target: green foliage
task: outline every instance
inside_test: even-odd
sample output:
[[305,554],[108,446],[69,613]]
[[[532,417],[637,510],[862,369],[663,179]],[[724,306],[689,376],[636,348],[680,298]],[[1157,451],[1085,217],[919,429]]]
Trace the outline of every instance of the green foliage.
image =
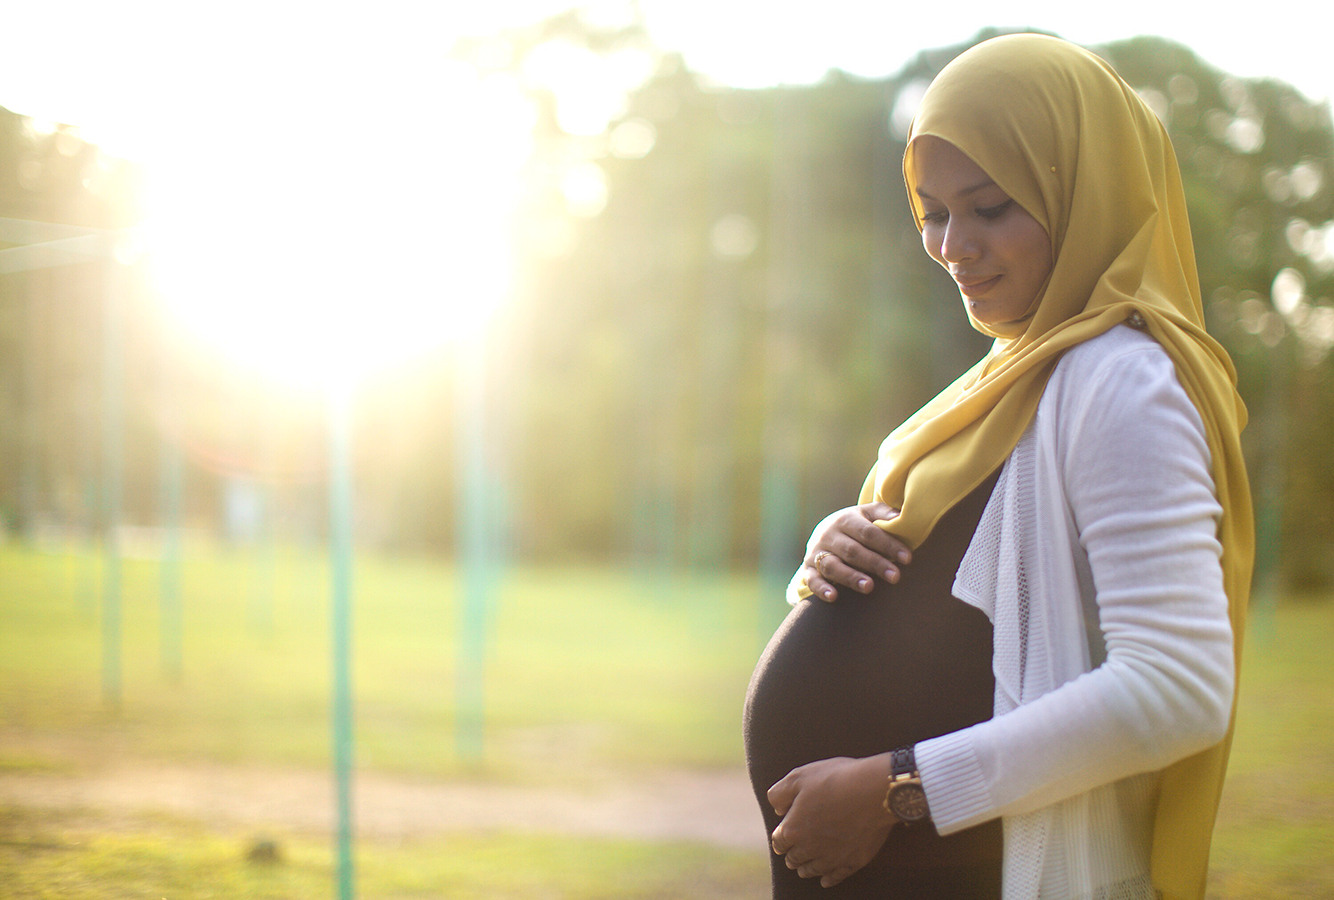
[[[1323,228],[1334,239],[1334,139],[1328,106],[1314,106],[1288,85],[1273,81],[1242,81],[1207,66],[1185,48],[1162,39],[1140,38],[1104,48],[1107,58],[1151,103],[1168,126],[1183,171],[1208,325],[1232,355],[1253,422],[1243,436],[1257,502],[1260,532],[1259,574],[1262,581],[1279,573],[1292,588],[1326,588],[1334,583],[1330,539],[1334,531],[1334,466],[1321,450],[1331,427],[1330,379],[1334,364],[1328,353],[1334,342],[1334,240],[1319,240]],[[1288,309],[1274,303],[1279,272],[1294,273],[1303,290]]]
[[[833,71],[819,84],[743,91],[710,84],[655,47],[637,23],[607,29],[573,11],[517,32],[460,44],[453,53],[491,71],[519,74],[527,57],[556,39],[604,55],[645,53],[656,67],[599,135],[565,133],[554,87],[531,86],[538,117],[517,228],[517,294],[493,334],[483,381],[494,467],[507,487],[510,547],[524,560],[617,561],[702,572],[758,559],[762,534],[778,515],[761,498],[763,484],[777,485],[784,526],[764,550],[772,561],[795,559],[807,527],[854,496],[884,434],[979,356],[987,342],[968,328],[952,284],[923,254],[904,199],[899,163],[914,97],[965,45],[923,51],[895,77],[863,81]],[[1279,82],[1236,79],[1205,65],[1185,46],[1141,37],[1100,49],[1165,119],[1181,161],[1209,326],[1232,354],[1253,420],[1244,437],[1261,515],[1261,582],[1269,584],[1280,559],[1288,585],[1318,587],[1333,579],[1334,466],[1321,445],[1330,426],[1334,293],[1334,138],[1329,112]],[[157,522],[161,446],[173,442],[187,458],[186,519],[216,532],[227,492],[237,484],[266,486],[270,529],[286,537],[317,538],[324,530],[325,412],[316,397],[279,391],[174,334],[162,310],[146,300],[133,306],[127,330],[126,509],[131,524]],[[0,430],[0,517],[25,534],[94,527],[100,474],[100,285],[91,269],[0,277],[0,418],[19,427]],[[366,387],[357,404],[354,441],[360,540],[401,551],[445,552],[457,541],[457,360],[431,359],[410,364]],[[70,133],[34,137],[15,117],[0,114],[0,214],[78,219],[89,151]],[[1281,272],[1285,303],[1271,301]]]
[[[754,519],[764,467],[787,466],[802,486],[794,515],[805,525],[852,498],[883,434],[975,359],[986,346],[959,315],[954,288],[922,252],[904,200],[899,165],[913,95],[967,45],[924,51],[892,79],[860,82],[833,71],[820,85],[741,91],[705,85],[669,57],[601,138],[564,136],[551,117],[541,124],[550,196],[533,200],[533,215],[553,215],[560,176],[570,166],[598,165],[607,180],[607,207],[594,218],[567,217],[573,235],[558,252],[531,260],[529,310],[543,341],[534,359],[527,399],[541,409],[541,431],[566,452],[539,459],[535,483],[557,486],[543,520],[564,521],[576,507],[578,528],[533,538],[533,548],[568,552],[570,539],[611,547],[626,540],[660,557],[698,563],[679,537],[688,530],[707,533],[728,558],[752,559],[758,551]],[[1334,515],[1334,465],[1314,448],[1332,396],[1314,386],[1332,366],[1327,352],[1334,340],[1334,252],[1318,236],[1334,232],[1334,137],[1328,112],[1283,83],[1235,79],[1200,62],[1188,49],[1161,39],[1141,38],[1100,49],[1166,121],[1181,159],[1209,325],[1232,352],[1254,420],[1245,437],[1261,510],[1261,576],[1268,577],[1282,551],[1289,583],[1327,584],[1330,528],[1309,527]],[[615,139],[622,123],[650,126],[657,139],[647,155],[622,158]],[[754,247],[735,253],[718,240],[717,228],[740,215],[756,229]],[[1274,309],[1270,290],[1280,272],[1298,273],[1306,292],[1290,308]]]

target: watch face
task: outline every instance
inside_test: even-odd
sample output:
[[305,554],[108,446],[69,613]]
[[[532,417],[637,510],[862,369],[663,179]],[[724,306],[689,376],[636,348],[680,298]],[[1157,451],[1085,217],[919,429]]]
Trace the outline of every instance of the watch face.
[[926,818],[928,814],[928,808],[925,793],[920,783],[909,782],[894,785],[889,797],[889,803],[892,810],[899,819],[905,822],[915,822]]

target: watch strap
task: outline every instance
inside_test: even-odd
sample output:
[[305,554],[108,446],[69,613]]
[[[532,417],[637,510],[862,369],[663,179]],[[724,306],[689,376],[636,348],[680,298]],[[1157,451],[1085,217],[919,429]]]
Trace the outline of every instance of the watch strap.
[[909,775],[917,776],[917,769],[915,759],[915,748],[910,746],[892,751],[891,758],[891,776]]
[[907,826],[928,819],[930,815],[923,787],[916,767],[914,748],[908,747],[891,751],[891,774],[883,806]]

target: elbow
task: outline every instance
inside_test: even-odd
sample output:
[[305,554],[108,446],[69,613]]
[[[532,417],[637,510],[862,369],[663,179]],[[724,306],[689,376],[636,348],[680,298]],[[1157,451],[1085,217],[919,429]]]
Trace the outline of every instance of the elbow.
[[1130,668],[1138,670],[1134,717],[1138,721],[1130,730],[1139,737],[1140,749],[1150,768],[1162,766],[1211,747],[1224,739],[1231,725],[1235,680],[1231,643],[1225,649],[1198,655],[1188,661],[1158,659],[1154,665],[1143,660]]
[[1193,721],[1194,751],[1205,749],[1216,744],[1225,738],[1231,726],[1236,684],[1235,654],[1230,627],[1205,649],[1202,649],[1195,664],[1178,676],[1184,687],[1183,693],[1190,698],[1191,714],[1189,718]]
[[1235,671],[1232,658],[1231,648],[1229,648],[1225,675],[1219,678],[1216,688],[1207,692],[1201,699],[1199,713],[1199,726],[1198,731],[1200,746],[1196,749],[1205,749],[1214,745],[1223,740],[1229,731],[1231,725],[1235,692]]
[[1154,622],[1120,620],[1109,632],[1107,663],[1121,672],[1123,724],[1132,730],[1150,768],[1157,768],[1215,745],[1227,735],[1232,719],[1236,676],[1234,637],[1227,613],[1225,597],[1201,611],[1198,604],[1188,608],[1155,610]]
[[1178,745],[1174,756],[1186,756],[1209,748],[1223,740],[1227,734],[1231,723],[1232,697],[1230,691],[1225,695],[1219,692],[1201,700],[1190,709],[1184,710],[1180,720],[1180,726],[1176,728]]

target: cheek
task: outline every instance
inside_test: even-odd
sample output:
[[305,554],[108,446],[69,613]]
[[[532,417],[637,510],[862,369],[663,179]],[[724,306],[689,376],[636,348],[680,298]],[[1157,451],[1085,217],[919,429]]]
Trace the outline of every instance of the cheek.
[[1050,242],[1046,233],[1038,223],[1031,218],[1018,229],[1011,244],[1013,256],[1024,261],[1024,267],[1039,281],[1045,279],[1053,266]]

